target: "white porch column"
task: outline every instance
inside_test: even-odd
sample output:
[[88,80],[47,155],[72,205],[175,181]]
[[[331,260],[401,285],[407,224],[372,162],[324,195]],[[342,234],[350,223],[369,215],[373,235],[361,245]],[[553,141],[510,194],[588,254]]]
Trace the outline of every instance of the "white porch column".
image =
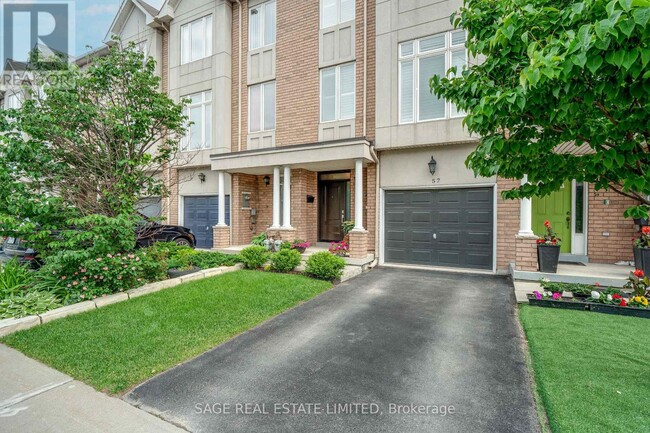
[[[520,199],[520,229],[518,234],[521,236],[530,236],[534,234],[532,230],[532,202],[530,198]],[[528,182],[527,175],[524,175],[521,181],[522,186]]]
[[364,230],[363,223],[363,160],[358,158],[355,162],[355,223],[354,230]]
[[273,212],[272,227],[276,228],[280,228],[280,182],[281,184],[280,175],[280,167],[273,167]]
[[283,215],[282,228],[291,228],[291,168],[288,166],[284,166],[284,174],[283,197]]
[[226,226],[225,211],[226,207],[225,198],[225,175],[223,171],[219,171],[218,174],[218,226]]

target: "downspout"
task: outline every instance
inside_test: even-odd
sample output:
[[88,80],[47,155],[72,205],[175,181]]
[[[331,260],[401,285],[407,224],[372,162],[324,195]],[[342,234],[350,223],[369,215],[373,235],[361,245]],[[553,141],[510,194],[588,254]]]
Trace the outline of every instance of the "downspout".
[[242,5],[240,0],[232,0],[238,4],[238,12],[239,16],[238,21],[238,101],[237,105],[238,115],[238,133],[237,150],[241,152],[242,131],[241,133],[242,111],[242,50],[242,29],[243,25],[242,18]]
[[362,136],[366,138],[367,130],[367,0],[364,0],[363,25],[363,50],[364,48],[363,57],[363,118],[362,122],[363,126],[362,131]]

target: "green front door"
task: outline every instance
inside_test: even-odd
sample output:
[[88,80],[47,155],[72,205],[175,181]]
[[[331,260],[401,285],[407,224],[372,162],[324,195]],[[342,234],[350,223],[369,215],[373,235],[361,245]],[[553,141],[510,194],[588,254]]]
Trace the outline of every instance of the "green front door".
[[544,226],[545,220],[549,220],[553,229],[562,241],[561,250],[562,253],[571,253],[571,182],[567,181],[560,190],[544,197],[533,197],[532,202],[532,210],[533,214],[532,221],[532,229],[536,235],[541,236],[545,234],[546,230]]

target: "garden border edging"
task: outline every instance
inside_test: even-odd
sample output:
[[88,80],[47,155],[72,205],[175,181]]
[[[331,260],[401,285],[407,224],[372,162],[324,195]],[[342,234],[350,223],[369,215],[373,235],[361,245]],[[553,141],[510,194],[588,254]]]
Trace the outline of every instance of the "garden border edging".
[[107,306],[141,296],[157,292],[164,289],[174,287],[187,282],[211,277],[226,273],[243,269],[242,263],[238,263],[233,266],[228,267],[224,266],[204,270],[189,275],[146,284],[140,287],[91,300],[85,301],[51,310],[39,315],[33,315],[20,318],[12,318],[0,320],[0,338],[21,330],[25,330],[54,320]]

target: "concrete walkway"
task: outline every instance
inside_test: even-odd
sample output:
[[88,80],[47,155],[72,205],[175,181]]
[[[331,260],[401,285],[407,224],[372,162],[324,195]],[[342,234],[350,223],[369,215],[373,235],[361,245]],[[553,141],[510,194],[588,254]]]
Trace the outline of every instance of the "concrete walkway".
[[389,268],[378,268],[339,286],[186,363],[172,369],[135,388],[125,399],[133,404],[195,432],[307,432],[474,432],[539,432],[539,427],[522,349],[523,338],[517,324],[513,288],[508,280],[500,277]]
[[138,409],[119,399],[108,396],[64,374],[46,366],[4,345],[0,345],[0,432],[24,432],[37,433],[41,432],[92,433],[122,433],[126,432],[163,433],[183,432],[185,431],[152,415]]

